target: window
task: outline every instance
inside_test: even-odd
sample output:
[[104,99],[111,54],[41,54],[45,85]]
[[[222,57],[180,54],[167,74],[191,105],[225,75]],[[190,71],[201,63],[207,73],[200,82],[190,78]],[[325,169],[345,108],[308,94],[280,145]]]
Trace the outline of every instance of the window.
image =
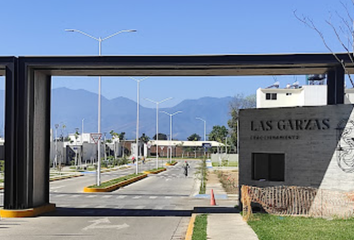
[[277,93],[266,93],[266,100],[277,100]]
[[253,153],[252,156],[252,179],[254,180],[277,181],[284,181],[285,163],[285,155],[283,154],[279,154],[259,153]]

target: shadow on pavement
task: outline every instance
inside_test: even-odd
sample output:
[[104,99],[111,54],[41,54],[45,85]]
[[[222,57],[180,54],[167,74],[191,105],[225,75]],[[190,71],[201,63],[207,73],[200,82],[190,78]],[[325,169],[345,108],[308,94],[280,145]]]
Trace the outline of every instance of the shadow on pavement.
[[238,208],[230,207],[195,207],[193,213],[210,213],[214,214],[221,213],[219,214],[226,213],[240,213],[239,209]]
[[127,217],[132,216],[146,217],[159,216],[190,216],[194,213],[211,213],[215,214],[220,213],[237,213],[241,212],[236,208],[226,207],[195,207],[194,210],[169,210],[161,209],[163,210],[149,209],[126,209],[104,208],[63,208],[59,207],[53,212],[44,214],[43,216],[50,216],[54,217],[63,216],[96,216],[94,217],[103,216],[123,216]]
[[164,210],[142,209],[125,209],[103,208],[64,208],[56,207],[56,211],[42,215],[45,216],[51,216],[55,217],[62,216],[96,216],[94,217],[103,216],[127,216],[125,217],[134,216],[146,217],[157,216],[191,216],[193,211],[189,210]]

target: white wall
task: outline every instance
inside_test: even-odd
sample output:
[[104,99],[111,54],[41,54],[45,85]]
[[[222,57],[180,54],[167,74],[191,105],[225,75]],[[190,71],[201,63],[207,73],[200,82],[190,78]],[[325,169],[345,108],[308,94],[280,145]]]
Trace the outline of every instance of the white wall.
[[[300,88],[294,89],[295,88],[283,89],[263,89],[259,88],[257,91],[257,108],[271,108],[282,107],[305,106],[318,106],[327,105],[327,85],[305,85]],[[265,98],[267,93],[273,94],[277,94],[277,99],[275,100],[270,99],[268,100]],[[354,95],[353,98],[354,101]]]

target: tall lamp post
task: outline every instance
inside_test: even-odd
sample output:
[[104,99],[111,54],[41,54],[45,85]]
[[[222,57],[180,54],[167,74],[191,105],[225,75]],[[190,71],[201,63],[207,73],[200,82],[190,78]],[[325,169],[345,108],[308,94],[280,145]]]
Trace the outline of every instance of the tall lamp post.
[[168,97],[170,98],[167,98],[163,100],[158,102],[147,98],[144,99],[146,100],[156,104],[156,140],[155,138],[156,142],[156,170],[158,167],[158,150],[159,148],[158,139],[159,141],[158,136],[158,114],[159,104],[160,104],[171,99],[172,99],[172,97]]
[[83,146],[83,141],[84,127],[84,120],[86,119],[82,119],[82,123],[81,134],[81,142]]
[[75,148],[74,146],[75,154],[75,162],[77,168],[79,166],[77,154],[77,141],[79,128],[75,128],[75,135],[74,133],[75,141]]
[[55,156],[53,166],[54,169],[56,165],[57,165],[58,161],[58,130],[59,124],[55,124],[56,133],[54,134],[56,135],[55,138]]
[[136,130],[136,173],[137,175],[139,171],[138,167],[139,151],[139,145],[138,147],[139,141],[139,118],[140,100],[140,82],[146,79],[147,77],[139,79],[132,77],[130,78],[137,82],[137,113]]
[[[76,29],[65,29],[65,31],[70,32],[74,32],[79,33],[86,36],[98,41],[99,45],[99,56],[101,56],[102,43],[103,41],[122,33],[136,32],[137,30],[132,29],[126,30],[122,30],[115,33],[104,38],[99,37],[97,38],[90,35],[86,33]],[[99,76],[98,96],[98,133],[101,133],[101,76]],[[100,148],[101,144],[101,139],[99,139],[98,142],[98,162],[97,173],[98,171],[97,178],[97,183],[96,181],[97,186],[101,186],[101,173],[100,175],[101,168],[100,163],[101,165],[101,160],[100,158],[101,152]]]
[[170,146],[171,144],[170,149],[170,161],[171,163],[171,158],[172,142],[172,117],[177,114],[180,113],[182,113],[182,111],[178,111],[171,114],[167,112],[163,111],[160,112],[164,113],[165,113],[165,114],[170,116]]
[[197,117],[195,118],[204,122],[204,141],[206,141],[206,120],[203,119],[199,117]]

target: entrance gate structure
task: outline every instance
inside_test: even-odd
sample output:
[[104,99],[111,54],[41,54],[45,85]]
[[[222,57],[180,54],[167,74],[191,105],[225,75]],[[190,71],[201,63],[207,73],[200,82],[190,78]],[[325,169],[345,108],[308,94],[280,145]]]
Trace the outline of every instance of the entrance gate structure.
[[[49,162],[50,140],[50,109],[51,77],[56,76],[238,76],[285,75],[327,74],[328,95],[328,104],[344,104],[344,71],[341,65],[332,54],[272,54],[270,55],[212,55],[190,56],[115,56],[79,57],[0,57],[0,75],[6,75],[5,134],[5,186],[4,209],[0,211],[2,217],[32,216],[56,209],[55,205],[49,203]],[[337,54],[338,58],[342,60],[348,66],[348,70],[353,74],[353,65],[348,54]]]

